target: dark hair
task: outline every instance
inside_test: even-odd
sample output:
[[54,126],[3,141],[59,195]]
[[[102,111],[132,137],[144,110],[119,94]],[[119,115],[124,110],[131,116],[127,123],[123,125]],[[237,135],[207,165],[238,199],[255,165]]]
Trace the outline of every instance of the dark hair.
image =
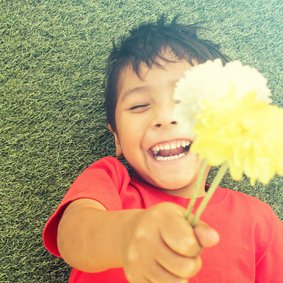
[[162,56],[162,51],[168,49],[175,55],[178,60],[185,59],[192,65],[195,63],[203,63],[208,60],[220,58],[224,64],[228,61],[228,57],[222,54],[219,50],[219,46],[211,41],[198,38],[197,31],[201,28],[196,24],[187,25],[177,23],[177,16],[170,23],[166,24],[166,19],[163,15],[156,23],[151,23],[143,24],[131,31],[129,36],[122,38],[118,46],[113,41],[113,48],[108,58],[106,87],[105,98],[105,104],[107,119],[113,130],[116,131],[115,117],[115,113],[117,97],[117,85],[121,71],[128,65],[132,65],[134,71],[139,75],[139,68],[142,62],[150,68],[153,64],[157,64],[156,59],[161,58],[162,60],[169,61],[168,59]]

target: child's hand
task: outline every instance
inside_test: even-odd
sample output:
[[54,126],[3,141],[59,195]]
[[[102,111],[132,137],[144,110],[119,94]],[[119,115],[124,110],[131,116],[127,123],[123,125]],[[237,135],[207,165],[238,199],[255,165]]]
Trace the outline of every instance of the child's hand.
[[193,229],[184,218],[184,208],[171,203],[162,203],[145,210],[140,213],[137,218],[135,227],[129,231],[124,251],[124,269],[128,280],[132,283],[154,282],[171,283],[187,282],[188,278],[193,276],[201,269],[201,263],[200,254],[203,247],[210,247],[216,245],[219,240],[219,236],[217,232],[203,223],[199,224]]

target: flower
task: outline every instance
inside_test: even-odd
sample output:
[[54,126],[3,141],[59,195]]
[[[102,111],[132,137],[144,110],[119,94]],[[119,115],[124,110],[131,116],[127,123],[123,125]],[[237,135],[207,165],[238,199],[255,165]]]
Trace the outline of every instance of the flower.
[[191,150],[199,155],[202,161],[199,175],[194,189],[194,193],[185,214],[185,218],[189,220],[197,197],[206,176],[205,172],[207,165],[214,166],[221,165],[209,189],[193,217],[191,224],[194,228],[205,208],[228,169],[234,180],[240,180],[244,174],[249,177],[252,185],[258,180],[264,184],[268,183],[275,174],[283,175],[283,148],[282,144],[283,136],[282,126],[283,122],[283,109],[271,104],[271,93],[267,86],[267,81],[256,69],[243,65],[238,61],[230,62],[223,66],[220,60],[216,60],[197,65],[187,70],[183,78],[177,83],[173,97],[178,102],[175,108],[175,117],[186,127],[188,132],[194,139]]
[[194,129],[196,138],[191,148],[192,151],[199,154],[201,158],[207,159],[208,164],[212,166],[217,166],[227,162],[231,176],[235,180],[241,180],[243,173],[250,178],[251,185],[257,180],[266,185],[276,173],[283,176],[283,148],[282,144],[283,136],[282,128],[283,122],[283,109],[258,99],[256,93],[252,92],[245,95],[240,98],[236,97],[235,92],[231,92],[215,101],[207,101],[203,104],[203,108],[197,117]]
[[194,136],[193,128],[195,123],[197,114],[201,111],[203,103],[206,101],[213,101],[222,97],[226,96],[229,92],[233,91],[236,97],[240,98],[247,94],[252,92],[256,93],[257,99],[271,103],[271,93],[267,86],[267,81],[256,69],[249,66],[244,66],[240,61],[232,61],[223,66],[219,58],[213,61],[208,61],[202,64],[197,65],[189,69],[185,72],[184,77],[180,79],[176,86],[173,96],[174,99],[179,102],[176,107],[176,117],[185,124],[189,133]]

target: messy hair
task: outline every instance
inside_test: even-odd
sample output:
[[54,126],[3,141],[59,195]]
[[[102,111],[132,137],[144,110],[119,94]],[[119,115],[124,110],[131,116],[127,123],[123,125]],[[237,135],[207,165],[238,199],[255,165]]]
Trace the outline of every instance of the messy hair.
[[219,57],[224,64],[229,60],[228,57],[221,53],[218,45],[209,40],[201,39],[197,36],[197,32],[200,28],[198,24],[191,24],[189,25],[177,23],[177,16],[170,23],[166,23],[166,19],[163,15],[157,22],[143,24],[133,29],[127,37],[123,37],[118,44],[113,43],[113,47],[108,59],[105,98],[105,104],[107,120],[114,131],[116,131],[115,114],[117,98],[117,87],[120,73],[126,66],[131,65],[134,71],[139,77],[139,69],[142,62],[150,68],[153,64],[158,64],[156,59],[160,59],[172,62],[163,55],[165,50],[170,50],[177,60],[185,59],[192,65],[202,63],[208,60],[213,60]]

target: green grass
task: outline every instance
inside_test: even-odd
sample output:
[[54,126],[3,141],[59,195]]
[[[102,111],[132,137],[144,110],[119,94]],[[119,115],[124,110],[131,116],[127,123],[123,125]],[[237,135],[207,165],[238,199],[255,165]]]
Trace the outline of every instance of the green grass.
[[[60,260],[56,259],[47,253],[42,245],[41,234],[45,222],[56,207],[70,184],[79,173],[93,161],[105,155],[114,153],[112,138],[106,129],[103,108],[103,93],[105,60],[110,49],[112,37],[116,39],[138,23],[156,19],[161,13],[165,13],[171,18],[178,12],[183,22],[196,22],[203,21],[208,30],[202,32],[202,36],[219,42],[222,46],[222,50],[232,58],[241,60],[256,67],[268,78],[274,101],[283,106],[282,87],[282,64],[283,50],[282,33],[279,27],[283,25],[281,0],[202,1],[184,0],[169,1],[153,0],[104,0],[19,1],[1,0],[0,5],[1,30],[0,35],[1,52],[0,57],[0,116],[1,168],[0,191],[0,282],[67,282],[69,268]],[[252,189],[246,181],[239,183],[232,182],[228,177],[223,181],[224,185],[252,194],[271,204],[278,215],[282,217],[282,207],[283,185],[282,178],[277,177],[265,189],[261,184]]]

